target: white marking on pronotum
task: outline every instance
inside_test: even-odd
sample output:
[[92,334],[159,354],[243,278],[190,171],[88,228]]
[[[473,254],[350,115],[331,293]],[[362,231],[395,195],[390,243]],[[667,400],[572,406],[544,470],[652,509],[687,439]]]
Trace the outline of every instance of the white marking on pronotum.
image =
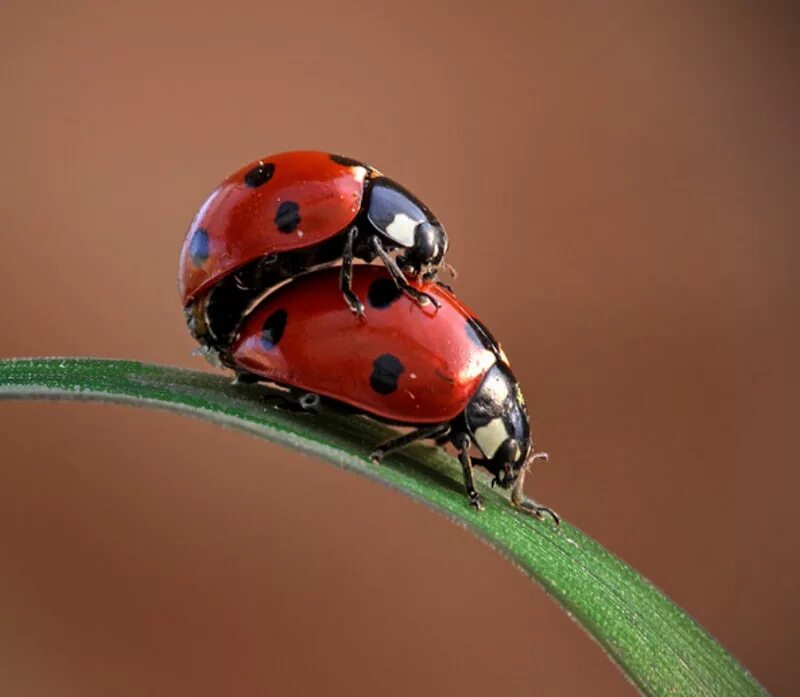
[[415,236],[415,229],[418,223],[407,215],[403,213],[396,213],[392,221],[386,227],[386,234],[393,240],[406,247],[413,247]]
[[501,418],[495,418],[485,425],[480,427],[475,430],[475,438],[479,447],[487,458],[492,458],[504,441],[509,437],[504,423]]
[[509,396],[509,387],[506,381],[496,376],[492,376],[495,378],[488,382],[487,380],[486,388],[488,388],[493,402],[500,404]]

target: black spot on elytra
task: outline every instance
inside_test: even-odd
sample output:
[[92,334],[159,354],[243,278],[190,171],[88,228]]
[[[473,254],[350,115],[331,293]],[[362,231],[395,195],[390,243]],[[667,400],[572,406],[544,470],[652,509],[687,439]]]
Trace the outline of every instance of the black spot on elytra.
[[198,267],[202,265],[208,258],[209,254],[209,239],[208,232],[202,228],[198,228],[193,232],[189,247],[189,252],[190,258],[193,264]]
[[373,361],[373,368],[370,378],[370,385],[374,391],[382,395],[387,395],[393,392],[397,389],[397,382],[400,375],[405,369],[402,363],[396,356],[387,353],[379,356]]
[[392,280],[387,278],[378,278],[371,283],[367,294],[367,298],[370,305],[375,308],[380,309],[386,308],[394,302],[403,293]]
[[287,322],[287,312],[283,309],[278,309],[268,316],[264,323],[261,334],[261,342],[263,347],[267,350],[274,348],[282,338]]
[[363,163],[355,159],[340,155],[334,154],[330,154],[329,156],[332,161],[343,166],[350,167],[362,167],[368,169],[370,168]]
[[259,163],[259,164],[247,172],[244,177],[244,183],[251,188],[258,188],[270,180],[273,175],[275,169],[275,165],[271,163]]
[[284,233],[292,233],[297,227],[301,220],[299,205],[293,201],[288,200],[282,202],[279,206],[276,213],[274,221],[278,229]]

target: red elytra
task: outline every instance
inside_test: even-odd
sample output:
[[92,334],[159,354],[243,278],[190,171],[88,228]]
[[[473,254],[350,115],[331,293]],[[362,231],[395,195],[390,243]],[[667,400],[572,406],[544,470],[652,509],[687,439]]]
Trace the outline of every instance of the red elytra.
[[[228,177],[207,199],[192,222],[181,252],[179,266],[179,290],[184,306],[222,278],[243,265],[264,256],[313,246],[340,233],[353,221],[361,208],[365,177],[374,170],[356,161],[313,151],[296,151],[270,156],[268,161],[258,161],[247,165]],[[293,205],[302,209],[302,220],[292,220]]]
[[441,308],[423,307],[397,289],[384,267],[356,266],[352,285],[358,295],[367,299],[365,317],[357,322],[340,298],[338,269],[328,269],[295,279],[267,296],[246,319],[231,350],[233,362],[242,370],[272,382],[329,397],[386,420],[409,424],[432,424],[452,420],[462,413],[490,368],[505,358],[480,324],[454,296],[438,284],[416,285],[440,300]]

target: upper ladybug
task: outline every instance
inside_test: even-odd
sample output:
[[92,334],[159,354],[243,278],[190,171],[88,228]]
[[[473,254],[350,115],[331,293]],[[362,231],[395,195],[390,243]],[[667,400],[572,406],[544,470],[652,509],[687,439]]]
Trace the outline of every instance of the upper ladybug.
[[364,305],[351,289],[351,276],[354,257],[370,262],[379,257],[400,289],[421,304],[437,300],[408,283],[405,273],[425,281],[435,278],[448,247],[445,230],[423,203],[401,186],[369,166],[354,159],[313,151],[296,151],[265,157],[242,168],[226,179],[204,202],[189,228],[180,257],[179,286],[191,332],[201,343],[221,353],[225,360],[231,340],[245,310],[265,289],[311,268],[341,259],[340,285],[346,301],[355,314],[363,315]]

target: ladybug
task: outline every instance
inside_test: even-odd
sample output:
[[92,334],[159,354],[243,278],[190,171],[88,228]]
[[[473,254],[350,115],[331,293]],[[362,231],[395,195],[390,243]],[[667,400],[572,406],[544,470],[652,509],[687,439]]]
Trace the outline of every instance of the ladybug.
[[224,362],[237,325],[249,305],[266,289],[314,267],[341,260],[340,289],[349,308],[357,315],[364,314],[364,305],[353,290],[351,280],[354,259],[383,261],[397,287],[419,304],[439,302],[436,297],[408,282],[407,275],[427,281],[433,279],[443,264],[448,242],[444,228],[422,202],[400,185],[359,160],[321,152],[297,151],[269,156],[249,164],[232,174],[207,198],[190,225],[180,256],[179,287],[191,332],[201,344],[220,354]]
[[338,271],[330,267],[297,278],[268,294],[246,318],[231,348],[231,360],[244,380],[264,381],[286,387],[296,406],[312,409],[323,399],[346,410],[355,410],[393,425],[413,427],[412,431],[376,446],[371,456],[377,463],[391,453],[423,439],[432,439],[438,444],[452,443],[458,452],[470,505],[482,510],[482,500],[474,485],[473,466],[479,465],[494,475],[492,486],[512,487],[511,500],[516,507],[538,517],[548,514],[558,523],[555,512],[523,497],[522,486],[529,463],[546,455],[533,452],[529,422],[524,398],[501,348],[483,324],[442,285],[414,281],[414,287],[438,300],[439,310],[417,304],[408,294],[401,292],[388,270],[378,266],[357,266],[352,281],[353,292],[366,299],[365,321],[353,324],[350,312],[340,298]]

